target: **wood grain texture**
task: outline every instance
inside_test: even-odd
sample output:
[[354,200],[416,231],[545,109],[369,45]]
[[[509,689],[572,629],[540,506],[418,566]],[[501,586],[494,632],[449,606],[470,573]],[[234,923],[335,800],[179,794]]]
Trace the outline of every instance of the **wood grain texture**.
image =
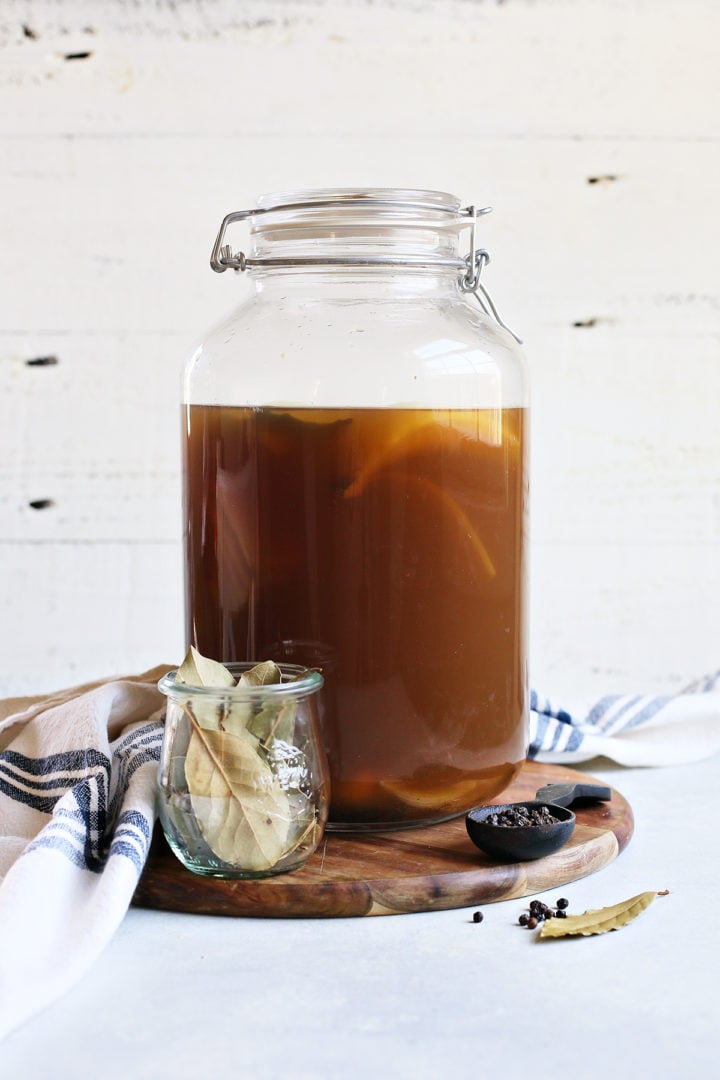
[[[614,790],[610,803],[576,809],[577,823],[571,840],[560,851],[538,860],[515,864],[502,863],[480,852],[468,838],[463,817],[434,827],[363,836],[328,833],[313,858],[300,870],[273,878],[250,881],[203,878],[185,869],[171,852],[158,832],[133,901],[136,906],[203,914],[276,918],[386,915],[455,908],[521,897],[568,883],[601,869],[615,858],[629,842],[634,828],[632,810],[621,794]],[[567,780],[592,782],[592,777],[560,766],[526,762],[517,780],[496,802],[521,801],[533,797],[540,785]]]

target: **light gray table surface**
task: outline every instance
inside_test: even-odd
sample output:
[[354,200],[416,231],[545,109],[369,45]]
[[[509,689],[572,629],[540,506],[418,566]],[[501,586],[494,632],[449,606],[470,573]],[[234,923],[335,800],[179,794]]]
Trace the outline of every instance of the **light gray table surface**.
[[623,769],[596,760],[585,769],[616,787],[634,806],[635,836],[617,860],[596,874],[551,892],[566,895],[574,912],[611,904],[646,890],[670,890],[628,927],[599,937],[542,942],[516,922],[527,901],[520,900],[484,905],[484,922],[473,924],[472,909],[388,917],[326,920],[229,919],[131,910],[111,944],[79,985],[0,1044],[1,1080],[42,1080],[88,1076],[112,1080],[176,1080],[218,1077],[306,1080],[364,1077],[432,1078],[499,1077],[533,1080],[703,1077],[714,1074],[720,1052],[718,810],[720,755],[699,764],[662,769]]

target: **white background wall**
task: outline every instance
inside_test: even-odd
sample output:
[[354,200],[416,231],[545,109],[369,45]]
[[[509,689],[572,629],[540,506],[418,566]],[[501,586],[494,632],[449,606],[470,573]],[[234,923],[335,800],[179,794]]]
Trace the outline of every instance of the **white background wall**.
[[503,313],[525,338],[534,384],[533,451],[532,684],[547,694],[676,687],[720,663],[720,211],[719,71],[720,7],[714,0],[205,0],[86,2],[79,0],[0,0],[0,611],[0,694],[30,692],[180,658],[183,645],[179,489],[179,370],[191,343],[249,287],[240,277],[212,275],[207,260],[219,219],[264,191],[299,185],[390,185],[436,187],[496,208],[481,237],[494,256],[487,280]]

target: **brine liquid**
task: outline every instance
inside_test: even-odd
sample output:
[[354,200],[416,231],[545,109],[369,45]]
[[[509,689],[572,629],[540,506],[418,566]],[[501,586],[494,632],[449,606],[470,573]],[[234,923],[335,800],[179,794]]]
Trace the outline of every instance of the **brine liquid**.
[[442,820],[494,796],[510,783],[526,753],[526,679],[523,566],[525,500],[523,410],[302,409],[187,406],[185,479],[188,637],[205,655],[225,661],[275,658],[322,668],[326,679],[322,725],[332,781],[331,822],[358,826]]

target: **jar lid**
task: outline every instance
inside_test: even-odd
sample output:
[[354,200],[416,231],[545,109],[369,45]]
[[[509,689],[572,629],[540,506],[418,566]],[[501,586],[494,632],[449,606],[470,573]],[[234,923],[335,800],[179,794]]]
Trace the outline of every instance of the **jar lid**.
[[[480,278],[483,269],[491,259],[486,249],[477,246],[477,218],[490,212],[491,207],[462,206],[456,195],[425,189],[384,188],[339,188],[335,189],[303,189],[260,195],[255,208],[228,213],[221,224],[211,255],[211,268],[219,274],[230,268],[240,271],[271,268],[360,267],[450,268],[457,271],[460,290],[474,294],[482,309],[520,342],[519,338],[502,320]],[[228,225],[247,220],[256,246],[251,256],[224,243]],[[457,235],[465,228],[470,228],[470,252],[463,258],[457,250]],[[320,248],[289,247],[298,239],[305,242],[332,241]],[[341,250],[343,241],[353,239],[354,247],[349,251]],[[409,237],[413,240],[402,249],[397,240]]]
[[[257,199],[256,213],[263,214],[282,211],[305,212],[311,214],[337,212],[341,214],[371,211],[382,215],[421,216],[437,214],[460,218],[464,224],[469,224],[469,208],[461,208],[461,199],[449,193],[431,190],[391,188],[313,188],[263,194]],[[488,208],[477,213],[490,212]]]
[[[457,197],[449,193],[422,189],[386,188],[348,188],[326,189],[312,188],[261,194],[254,208],[233,212],[225,217],[212,252],[211,266],[218,273],[230,268],[243,271],[271,266],[388,265],[449,266],[462,271],[468,288],[472,289],[478,265],[489,260],[487,253],[478,251],[476,244],[476,222],[479,217],[490,212],[490,207],[463,206]],[[346,252],[337,256],[330,248],[340,248],[342,240],[369,241],[386,242],[406,238],[415,236],[415,246],[403,251],[401,242],[389,253],[380,251]],[[233,250],[224,243],[226,229],[230,224],[243,220],[248,222],[256,246],[251,256]],[[331,244],[313,257],[306,251],[283,251],[280,257],[266,250],[297,239],[306,241],[331,240]],[[472,230],[470,254],[463,259],[457,251],[457,233],[468,228]]]

